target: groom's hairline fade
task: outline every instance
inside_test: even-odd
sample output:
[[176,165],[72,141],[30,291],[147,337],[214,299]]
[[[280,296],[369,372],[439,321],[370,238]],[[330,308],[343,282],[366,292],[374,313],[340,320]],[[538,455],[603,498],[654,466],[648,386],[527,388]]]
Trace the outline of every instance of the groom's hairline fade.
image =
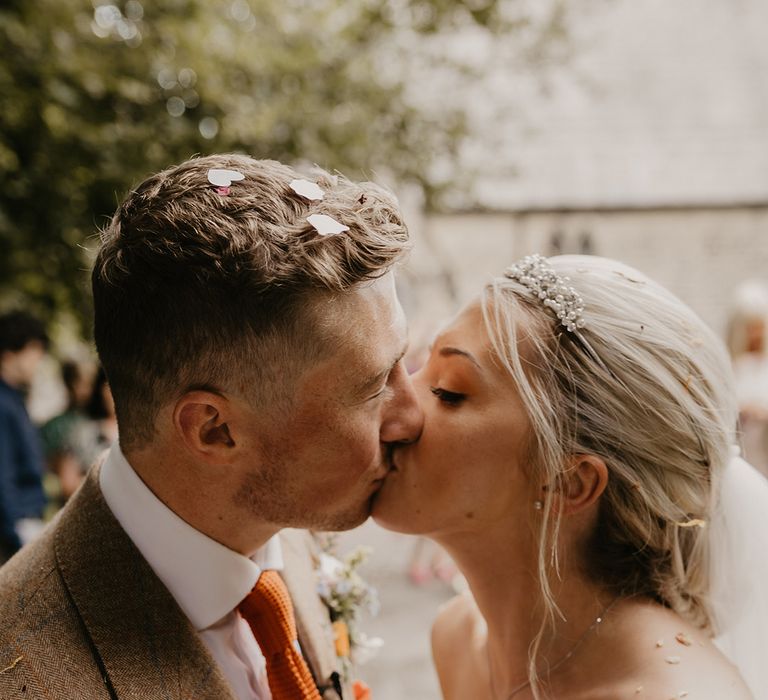
[[[324,200],[314,203],[293,192],[288,183],[301,176],[287,165],[240,155],[217,155],[192,159],[149,177],[128,195],[101,236],[101,244],[92,273],[94,304],[94,338],[114,395],[122,449],[137,449],[152,441],[158,409],[191,388],[234,389],[279,413],[290,403],[294,381],[306,367],[332,351],[339,339],[317,311],[321,298],[331,300],[389,272],[409,249],[408,234],[393,194],[372,183],[356,183],[317,169],[310,176],[324,191]],[[306,219],[313,212],[328,214],[351,229],[339,235],[321,237]],[[227,194],[219,193],[206,179],[210,168],[238,169],[246,178],[233,184]]]

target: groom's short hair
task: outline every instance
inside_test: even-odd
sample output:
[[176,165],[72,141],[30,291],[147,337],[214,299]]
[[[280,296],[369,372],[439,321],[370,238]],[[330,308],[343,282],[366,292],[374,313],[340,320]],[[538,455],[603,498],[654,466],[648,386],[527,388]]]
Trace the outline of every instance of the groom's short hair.
[[[148,178],[126,197],[104,232],[92,274],[96,346],[112,387],[123,449],[138,447],[151,441],[158,408],[190,389],[237,389],[279,411],[280,401],[292,397],[292,381],[308,363],[320,359],[332,346],[333,329],[323,322],[328,316],[317,313],[320,303],[388,272],[408,248],[408,234],[393,195],[372,183],[357,184],[315,169],[310,177],[325,192],[322,201],[310,200],[294,192],[289,183],[302,176],[284,164],[237,155],[219,155],[192,159]],[[340,235],[321,236],[306,219],[311,213],[325,213],[350,228]],[[235,169],[245,176],[226,190],[210,184],[207,173],[213,169]]]

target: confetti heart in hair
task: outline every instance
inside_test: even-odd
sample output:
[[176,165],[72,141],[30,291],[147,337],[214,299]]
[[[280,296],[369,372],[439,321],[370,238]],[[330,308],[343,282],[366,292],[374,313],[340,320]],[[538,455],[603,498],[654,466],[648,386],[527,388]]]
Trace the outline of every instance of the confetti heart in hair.
[[235,170],[223,169],[209,169],[208,174],[208,181],[215,186],[222,188],[227,188],[235,181],[241,181],[246,177],[240,172]]
[[345,231],[349,231],[350,228],[340,223],[333,218],[323,214],[314,214],[307,217],[307,221],[315,228],[318,233],[323,236],[339,234]]
[[316,183],[303,179],[294,179],[289,184],[290,188],[299,195],[311,201],[323,200],[324,196],[324,192]]

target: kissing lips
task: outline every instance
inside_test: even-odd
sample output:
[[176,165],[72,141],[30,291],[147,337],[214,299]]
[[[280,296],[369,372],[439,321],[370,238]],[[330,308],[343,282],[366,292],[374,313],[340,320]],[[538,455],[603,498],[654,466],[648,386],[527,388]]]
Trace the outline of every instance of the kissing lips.
[[398,471],[397,465],[395,461],[395,451],[394,446],[388,446],[386,454],[386,462],[388,467],[388,471]]

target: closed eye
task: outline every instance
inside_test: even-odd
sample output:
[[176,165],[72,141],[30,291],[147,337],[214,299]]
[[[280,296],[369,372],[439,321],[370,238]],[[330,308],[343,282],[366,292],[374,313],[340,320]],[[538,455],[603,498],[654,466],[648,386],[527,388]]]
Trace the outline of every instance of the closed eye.
[[388,385],[384,385],[381,389],[374,394],[369,397],[368,400],[369,401],[375,400],[383,395]]
[[461,393],[453,392],[437,387],[430,387],[431,393],[438,398],[439,401],[447,405],[456,406],[462,403],[466,399],[466,395]]

